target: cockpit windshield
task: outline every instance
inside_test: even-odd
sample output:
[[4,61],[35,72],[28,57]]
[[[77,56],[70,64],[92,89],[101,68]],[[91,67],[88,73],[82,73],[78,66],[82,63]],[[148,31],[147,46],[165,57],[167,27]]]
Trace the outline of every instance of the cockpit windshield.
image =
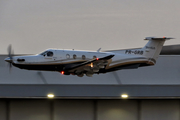
[[49,52],[47,51],[40,53],[40,55],[44,55],[43,56],[47,54],[45,53]]
[[48,55],[46,56],[51,57],[53,56],[53,52],[51,51],[46,51],[42,53],[40,53],[40,55],[44,56]]

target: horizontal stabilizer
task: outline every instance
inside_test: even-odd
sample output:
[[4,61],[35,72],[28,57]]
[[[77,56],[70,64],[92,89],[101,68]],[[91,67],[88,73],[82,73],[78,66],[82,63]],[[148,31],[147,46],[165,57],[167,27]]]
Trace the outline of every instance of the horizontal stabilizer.
[[163,38],[159,37],[147,37],[143,40],[167,40],[174,39],[176,38],[172,38],[168,37],[170,38],[166,37],[161,37]]

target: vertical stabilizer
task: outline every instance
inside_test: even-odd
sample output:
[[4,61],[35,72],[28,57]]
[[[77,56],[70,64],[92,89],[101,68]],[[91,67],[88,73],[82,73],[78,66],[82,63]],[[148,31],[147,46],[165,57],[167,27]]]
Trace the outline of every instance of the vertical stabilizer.
[[147,44],[142,48],[143,53],[143,57],[144,56],[149,59],[149,62],[153,62],[155,64],[157,59],[159,55],[166,40],[172,39],[174,38],[165,38],[167,37],[159,38],[152,37],[148,37],[143,40],[149,40]]

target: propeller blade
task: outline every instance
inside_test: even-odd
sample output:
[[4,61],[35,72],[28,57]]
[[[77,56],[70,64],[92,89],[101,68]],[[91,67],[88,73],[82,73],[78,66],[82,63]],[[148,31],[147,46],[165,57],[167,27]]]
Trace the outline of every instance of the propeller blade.
[[12,63],[9,63],[9,74],[11,71],[12,67]]
[[10,59],[11,61],[12,59],[12,48],[11,43],[8,47],[7,52],[8,50],[8,56]]
[[8,50],[8,56],[11,57],[12,48],[11,43],[8,47],[7,52]]
[[12,60],[13,60],[14,52],[14,50],[12,50],[11,53]]
[[13,58],[14,52],[12,49],[12,48],[11,44],[10,44],[7,49],[8,53],[8,56],[10,60],[9,63],[9,73],[11,71],[12,67]]

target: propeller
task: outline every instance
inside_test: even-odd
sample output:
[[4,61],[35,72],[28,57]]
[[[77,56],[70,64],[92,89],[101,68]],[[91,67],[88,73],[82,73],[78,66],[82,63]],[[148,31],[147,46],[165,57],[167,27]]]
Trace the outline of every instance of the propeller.
[[9,70],[11,71],[13,60],[14,50],[13,52],[12,48],[11,44],[10,44],[7,49],[8,53],[8,58],[5,59],[6,62],[9,62]]

